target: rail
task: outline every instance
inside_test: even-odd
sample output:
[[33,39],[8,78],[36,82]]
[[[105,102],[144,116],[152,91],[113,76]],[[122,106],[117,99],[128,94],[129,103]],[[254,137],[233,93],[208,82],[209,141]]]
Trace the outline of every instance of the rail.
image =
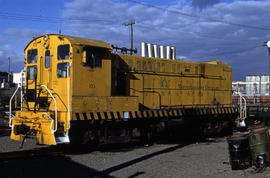
[[21,88],[21,86],[18,86],[17,88],[10,99],[9,106],[9,127],[12,127],[12,101],[19,88]]
[[46,85],[41,85],[40,88],[44,87],[48,92],[53,99],[55,103],[55,129],[52,131],[56,132],[57,130],[57,103],[55,98],[50,91]]

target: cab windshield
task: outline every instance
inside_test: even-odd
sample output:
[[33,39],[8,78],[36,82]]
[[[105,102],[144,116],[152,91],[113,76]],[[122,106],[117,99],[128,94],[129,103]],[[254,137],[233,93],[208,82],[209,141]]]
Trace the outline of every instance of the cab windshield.
[[62,60],[69,59],[69,55],[70,47],[67,43],[66,45],[62,45],[58,46],[57,52],[57,56],[58,60]]
[[69,70],[68,72],[69,68],[69,63],[58,63],[57,66],[57,77],[60,78],[65,78],[69,77],[68,74]]
[[28,66],[27,69],[27,80],[35,80],[37,76],[37,66]]
[[27,55],[27,62],[30,63],[36,63],[37,61],[37,49],[30,49],[32,50],[28,50]]

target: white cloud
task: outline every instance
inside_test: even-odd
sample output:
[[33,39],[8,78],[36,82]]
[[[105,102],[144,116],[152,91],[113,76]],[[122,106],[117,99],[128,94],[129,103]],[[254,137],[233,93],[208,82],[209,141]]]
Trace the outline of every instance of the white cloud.
[[[98,0],[94,1],[82,0],[76,0],[65,3],[61,16],[70,20],[63,23],[62,32],[64,34],[84,37],[101,40],[120,46],[130,47],[129,34],[129,28],[124,26],[121,23],[133,20],[137,21],[134,27],[134,46],[138,48],[141,41],[176,46],[178,57],[188,60],[201,61],[215,59],[224,61],[232,65],[234,78],[238,79],[249,73],[266,73],[268,70],[268,56],[266,47],[256,48],[240,53],[233,53],[229,54],[228,52],[235,52],[260,45],[265,41],[270,40],[270,32],[266,30],[259,30],[237,26],[206,20],[204,17],[242,25],[270,28],[270,22],[267,16],[270,6],[270,1],[246,1],[222,2],[218,0],[193,0],[193,6],[191,1],[184,0],[176,1],[172,1],[164,7],[172,10],[176,10],[201,17],[201,19],[184,16],[179,14],[131,3],[127,1],[111,0]],[[23,47],[35,36],[48,33],[38,29],[24,28],[25,29],[10,28],[0,35],[0,48],[2,52],[0,56],[0,61],[5,60],[9,56],[14,56],[19,61],[23,59]],[[12,46],[4,46],[8,44]]]
[[41,31],[37,30],[38,29],[20,28],[7,28],[3,33],[0,37],[1,37],[0,44],[0,50],[1,48],[0,55],[0,71],[7,71],[8,59],[10,56],[11,60],[11,71],[16,72],[21,70],[24,66],[24,48],[27,44],[31,40],[33,36],[41,35]]
[[0,51],[0,71],[7,71],[8,69],[8,59],[10,56],[11,62],[11,70],[12,72],[16,72],[22,69],[24,64],[24,57],[23,53],[20,54],[16,53],[12,50],[2,50],[4,51]]
[[[248,73],[267,72],[267,56],[266,49],[262,48],[246,51],[242,53],[236,53],[244,49],[253,47],[260,45],[270,37],[268,31],[259,30],[243,27],[245,26],[234,26],[227,23],[212,22],[204,19],[203,17],[214,19],[218,19],[225,22],[229,22],[251,26],[270,28],[270,24],[266,15],[270,6],[270,1],[261,2],[255,1],[240,1],[229,3],[213,3],[202,11],[195,10],[189,3],[172,3],[169,9],[175,9],[190,14],[199,15],[201,19],[183,16],[175,13],[171,13],[164,11],[135,4],[118,3],[108,0],[100,0],[93,3],[87,3],[90,1],[81,0],[77,0],[67,4],[62,17],[74,18],[79,16],[89,19],[88,24],[72,24],[66,27],[68,31],[76,35],[103,40],[112,43],[129,47],[129,30],[121,25],[122,21],[135,20],[134,31],[134,38],[135,46],[139,46],[139,41],[144,41],[161,44],[176,46],[177,50],[177,56],[183,56],[187,59],[196,61],[216,59],[227,62],[233,66],[234,74],[234,78],[242,77]],[[111,23],[102,23],[93,21],[93,19],[111,19]],[[251,66],[258,66],[256,69]],[[227,53],[231,51],[235,53]],[[199,59],[195,57],[203,57]]]

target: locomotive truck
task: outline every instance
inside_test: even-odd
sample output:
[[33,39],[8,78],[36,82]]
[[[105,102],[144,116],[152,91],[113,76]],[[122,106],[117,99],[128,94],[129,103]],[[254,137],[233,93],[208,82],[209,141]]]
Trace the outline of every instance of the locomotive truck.
[[23,107],[13,115],[11,110],[9,124],[11,129],[11,140],[23,141],[27,138],[36,138],[38,144],[53,145],[61,143],[68,143],[73,144],[109,142],[112,138],[124,138],[128,139],[139,138],[148,142],[161,130],[169,130],[171,125],[182,121],[195,132],[202,134],[213,131],[220,132],[226,130],[230,132],[232,127],[232,123],[238,114],[237,108],[232,106],[232,68],[225,63],[220,61],[200,62],[193,62],[178,60],[122,54],[113,51],[113,47],[107,43],[102,41],[56,34],[47,34],[34,39],[25,47],[25,58],[26,76],[23,101]]

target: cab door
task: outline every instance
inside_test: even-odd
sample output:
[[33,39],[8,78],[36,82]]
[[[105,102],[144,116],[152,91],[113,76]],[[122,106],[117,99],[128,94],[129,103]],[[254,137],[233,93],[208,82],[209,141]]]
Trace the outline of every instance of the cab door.
[[71,82],[70,77],[71,76],[70,71],[71,73],[70,66],[71,62],[70,45],[68,44],[62,44],[64,45],[59,45],[57,48],[57,57],[56,62],[54,67],[56,71],[53,74],[53,89],[54,93],[57,93],[56,100],[57,98],[57,106],[59,111],[62,111],[67,112],[68,110],[68,103],[70,103],[69,99],[70,95]]
[[51,60],[52,54],[51,50],[48,48],[44,48],[39,52],[41,53],[39,69],[40,73],[40,85],[44,85],[50,89],[52,88],[51,82],[52,80],[52,62]]
[[37,79],[38,81],[37,75],[38,77],[38,50],[33,48],[29,49],[26,53],[27,54],[26,73],[26,80],[24,96],[25,100],[26,108],[27,106],[28,110],[32,110],[34,107],[36,99],[37,87],[38,83]]

